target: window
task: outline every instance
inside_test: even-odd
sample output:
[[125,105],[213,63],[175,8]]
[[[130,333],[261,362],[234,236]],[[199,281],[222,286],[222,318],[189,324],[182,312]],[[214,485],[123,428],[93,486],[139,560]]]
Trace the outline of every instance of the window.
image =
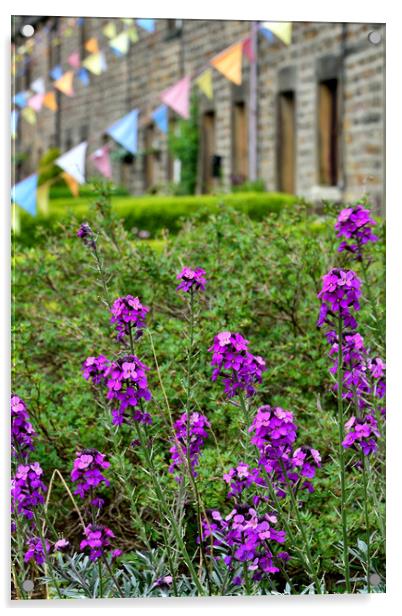
[[54,17],[51,21],[49,26],[48,45],[47,49],[48,61],[48,71],[50,71],[59,63],[60,59],[60,46],[57,39],[58,33],[58,18]]
[[85,44],[87,40],[87,33],[86,20],[87,19],[83,18],[82,19],[79,26],[79,37],[80,51],[80,55],[81,61],[82,61],[87,53],[87,52],[85,48]]
[[214,169],[213,167],[215,146],[215,115],[213,111],[208,111],[203,114],[202,119],[201,146],[202,183],[201,189],[203,193],[207,193],[211,191],[213,187]]
[[278,175],[278,189],[283,192],[293,194],[295,190],[295,95],[294,91],[279,92],[278,103],[278,138],[277,159],[278,163],[277,167]]
[[183,26],[183,20],[179,19],[167,19],[167,28],[166,39],[169,39],[174,38],[181,35]]
[[82,125],[80,131],[80,142],[87,141],[88,139],[89,132],[88,127],[87,125]]
[[70,150],[73,146],[72,134],[72,130],[70,129],[66,129],[65,132],[65,137],[64,150],[66,151]]
[[233,107],[232,124],[232,133],[233,137],[232,146],[232,184],[241,184],[248,178],[248,125],[246,107],[245,102],[235,102]]
[[319,157],[319,184],[325,186],[336,186],[338,182],[338,166],[339,162],[338,145],[338,80],[335,78],[319,81],[318,100],[318,135]]
[[153,123],[148,125],[145,129],[144,142],[145,151],[144,156],[144,170],[145,186],[146,190],[152,189],[155,184],[155,155],[154,148],[155,128]]

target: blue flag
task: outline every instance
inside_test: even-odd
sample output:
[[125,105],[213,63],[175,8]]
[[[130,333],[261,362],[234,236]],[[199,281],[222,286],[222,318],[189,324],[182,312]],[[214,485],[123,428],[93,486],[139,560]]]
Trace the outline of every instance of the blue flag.
[[138,25],[139,26],[145,30],[149,32],[154,32],[155,30],[155,20],[153,19],[137,19],[136,21]]
[[260,27],[260,31],[269,42],[273,42],[275,41],[275,37],[271,31],[263,27]]
[[167,133],[168,131],[168,109],[166,105],[161,105],[153,112],[152,117],[154,121],[158,127],[162,132]]
[[26,92],[21,91],[21,92],[16,93],[13,100],[15,104],[21,108],[24,108],[27,104],[28,96]]
[[17,133],[19,114],[20,113],[16,110],[12,110],[11,115],[11,134],[13,138],[15,138]]
[[37,173],[32,175],[13,186],[11,194],[11,200],[32,215],[36,215],[36,195],[38,179]]
[[84,68],[82,67],[78,70],[77,75],[78,78],[85,87],[89,85],[90,83],[90,79],[89,72]]
[[137,132],[138,128],[138,110],[135,109],[116,122],[110,127],[107,129],[106,133],[111,136],[114,140],[122,146],[129,152],[136,155],[138,144],[138,136]]
[[61,66],[62,65],[55,65],[57,66],[53,67],[49,74],[50,74],[51,78],[56,81],[57,80],[61,78],[63,74],[63,70]]

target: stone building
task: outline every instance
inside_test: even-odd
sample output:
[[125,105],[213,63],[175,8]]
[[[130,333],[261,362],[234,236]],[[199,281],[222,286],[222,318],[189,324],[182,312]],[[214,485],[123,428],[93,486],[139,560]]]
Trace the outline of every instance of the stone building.
[[[353,200],[367,192],[378,211],[384,208],[385,25],[379,24],[298,22],[293,24],[292,44],[287,46],[276,40],[269,42],[260,32],[257,36],[257,108],[256,177],[264,181],[266,189],[291,192],[313,199]],[[152,122],[152,112],[160,103],[159,93],[185,75],[195,75],[205,67],[213,56],[250,33],[251,22],[166,19],[156,20],[156,30],[152,34],[138,29],[139,39],[123,57],[115,58],[101,29],[112,20],[104,18],[84,18],[71,27],[71,18],[19,17],[16,22],[14,41],[17,47],[24,42],[19,33],[23,22],[35,25],[35,44],[23,71],[15,77],[15,91],[26,90],[37,77],[46,76],[48,89],[52,82],[48,72],[58,63],[67,71],[67,59],[72,52],[79,50],[82,58],[86,57],[85,42],[95,36],[106,55],[107,71],[98,76],[91,75],[91,84],[87,88],[76,79],[74,83],[75,96],[69,97],[57,92],[58,112],[42,109],[34,126],[20,120],[15,151],[23,154],[16,168],[17,180],[34,171],[41,156],[49,147],[58,146],[63,153],[84,140],[89,142],[89,153],[106,141],[104,129],[134,108],[139,108],[139,151],[137,156],[126,156],[113,162],[113,180],[126,186],[133,194],[162,189],[177,176],[177,168],[167,147],[167,138]],[[198,192],[230,190],[232,184],[249,178],[250,162],[249,140],[250,62],[244,57],[242,86],[237,86],[213,69],[213,100],[199,94],[199,112],[200,142]],[[124,27],[121,19],[115,19],[118,31]],[[178,119],[172,111],[169,119],[172,124]],[[88,175],[95,171],[88,162]],[[68,36],[60,35],[68,27]]]

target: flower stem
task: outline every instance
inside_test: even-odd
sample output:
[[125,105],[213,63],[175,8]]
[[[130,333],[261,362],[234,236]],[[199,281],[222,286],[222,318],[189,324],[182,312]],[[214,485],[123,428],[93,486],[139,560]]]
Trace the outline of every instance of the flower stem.
[[338,354],[337,377],[337,390],[338,412],[338,427],[339,435],[338,452],[340,468],[341,490],[341,512],[342,524],[343,546],[343,556],[345,572],[346,593],[351,593],[349,561],[349,554],[347,528],[346,493],[345,468],[345,462],[344,449],[342,444],[344,439],[344,429],[343,392],[343,354],[342,319],[340,315],[338,318]]
[[365,520],[366,532],[367,556],[367,585],[368,593],[371,593],[370,570],[371,570],[370,539],[369,519],[368,510],[367,478],[366,457],[361,450],[362,465],[363,469],[363,485],[364,507]]
[[120,597],[120,598],[124,598],[124,596],[117,581],[109,563],[104,553],[103,555],[103,559],[105,563],[109,573],[112,579]]

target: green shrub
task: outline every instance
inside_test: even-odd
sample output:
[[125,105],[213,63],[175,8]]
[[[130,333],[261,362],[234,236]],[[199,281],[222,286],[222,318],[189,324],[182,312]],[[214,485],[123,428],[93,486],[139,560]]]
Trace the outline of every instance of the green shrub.
[[[292,206],[297,203],[297,197],[280,193],[254,193],[250,192],[220,195],[185,196],[181,197],[169,196],[126,197],[122,196],[114,196],[112,210],[118,217],[123,219],[126,230],[130,231],[134,228],[148,231],[153,238],[163,229],[167,229],[172,233],[177,233],[182,224],[182,220],[191,218],[197,215],[203,219],[212,214],[217,214],[221,205],[232,207],[256,220],[262,220],[269,214],[278,214],[283,208]],[[81,196],[76,199],[65,197],[53,198],[50,202],[50,211],[47,216],[39,215],[33,217],[21,211],[21,233],[18,240],[27,245],[33,245],[35,241],[35,230],[43,228],[57,234],[57,223],[67,224],[73,215],[79,221],[87,220],[95,224],[99,214],[95,206],[90,206],[88,197]]]

